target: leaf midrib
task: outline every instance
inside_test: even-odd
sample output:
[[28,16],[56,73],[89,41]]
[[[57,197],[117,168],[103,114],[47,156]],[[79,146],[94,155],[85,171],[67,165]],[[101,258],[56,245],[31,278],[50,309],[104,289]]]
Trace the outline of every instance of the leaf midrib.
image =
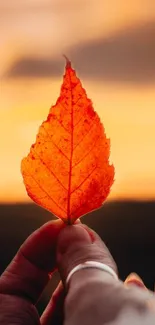
[[71,100],[71,130],[71,149],[70,160],[69,173],[68,190],[68,194],[67,211],[67,216],[68,224],[71,224],[72,223],[71,220],[70,206],[71,190],[71,186],[72,170],[72,166],[73,150],[73,124],[74,126],[73,121],[73,96],[71,84],[71,79],[70,70],[68,70],[70,86],[71,97],[70,101]]

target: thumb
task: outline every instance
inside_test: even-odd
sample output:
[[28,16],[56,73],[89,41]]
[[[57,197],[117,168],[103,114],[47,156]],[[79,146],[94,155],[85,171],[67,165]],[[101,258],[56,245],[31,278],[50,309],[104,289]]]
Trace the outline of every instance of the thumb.
[[96,233],[86,226],[81,224],[77,224],[79,225],[74,225],[66,227],[67,228],[62,229],[59,235],[57,245],[57,263],[61,278],[64,283],[65,283],[67,277],[71,270],[76,266],[87,261],[95,261],[103,263],[109,266],[117,273],[117,268],[115,263],[108,249],[101,239]]

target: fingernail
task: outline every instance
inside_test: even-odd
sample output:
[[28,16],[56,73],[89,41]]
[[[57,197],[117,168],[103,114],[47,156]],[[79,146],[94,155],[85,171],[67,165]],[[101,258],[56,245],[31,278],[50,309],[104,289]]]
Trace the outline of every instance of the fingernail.
[[136,273],[131,273],[126,279],[124,283],[127,285],[134,285],[142,288],[146,288],[143,281],[142,280]]
[[74,222],[75,226],[77,224],[81,224],[81,223],[80,219],[78,219]]
[[92,242],[91,238],[89,234],[85,229],[78,225],[71,225],[73,226],[68,226],[61,231],[58,238],[57,248],[59,253],[63,254],[62,255],[66,253],[66,252],[69,248],[74,246],[78,244],[80,246],[87,244],[91,244]]

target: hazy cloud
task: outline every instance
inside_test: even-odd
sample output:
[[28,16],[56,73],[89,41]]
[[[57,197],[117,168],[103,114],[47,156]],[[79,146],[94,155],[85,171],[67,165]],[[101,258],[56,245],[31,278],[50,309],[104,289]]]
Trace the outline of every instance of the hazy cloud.
[[[110,81],[144,83],[155,82],[155,22],[152,22],[121,31],[108,38],[104,38],[77,45],[74,47],[69,49],[67,53],[73,62],[75,68],[79,71],[81,76],[91,79]],[[60,60],[37,60],[30,58],[24,58],[14,64],[8,72],[8,77],[46,77],[59,76],[63,70],[63,61],[60,55]]]
[[74,60],[79,71],[84,75],[90,78],[96,78],[106,80],[115,81],[144,82],[151,82],[155,80],[155,21],[141,26],[125,30],[116,34],[109,38],[100,40],[82,45],[77,48],[72,50]]
[[[24,2],[19,0],[14,0],[14,1],[10,3],[10,0],[2,0],[0,3],[0,15],[10,13],[10,11],[13,15],[14,13],[18,14],[22,14],[23,13],[24,15],[29,12],[31,13],[36,12],[36,13],[40,11],[43,12],[47,11],[47,12],[51,11],[55,13],[60,13],[66,11],[75,11],[83,8],[81,7],[84,6],[90,5],[89,0],[74,0],[74,2],[71,0],[52,0],[54,1],[48,0],[38,0],[36,1],[32,0],[28,0]],[[101,3],[102,0],[100,0]]]
[[62,61],[64,60],[59,61],[55,60],[35,59],[36,58],[26,57],[28,58],[23,58],[19,60],[13,64],[9,71],[6,73],[7,77],[12,77],[16,78],[20,77],[29,78],[37,78],[51,77],[58,76],[63,73],[62,72]]

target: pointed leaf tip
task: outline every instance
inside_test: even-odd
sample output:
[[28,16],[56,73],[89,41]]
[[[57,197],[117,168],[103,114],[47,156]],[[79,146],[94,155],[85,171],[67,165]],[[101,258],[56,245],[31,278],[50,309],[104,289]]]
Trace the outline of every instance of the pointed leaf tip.
[[66,61],[66,68],[71,68],[71,62],[65,54],[63,54],[64,57]]

